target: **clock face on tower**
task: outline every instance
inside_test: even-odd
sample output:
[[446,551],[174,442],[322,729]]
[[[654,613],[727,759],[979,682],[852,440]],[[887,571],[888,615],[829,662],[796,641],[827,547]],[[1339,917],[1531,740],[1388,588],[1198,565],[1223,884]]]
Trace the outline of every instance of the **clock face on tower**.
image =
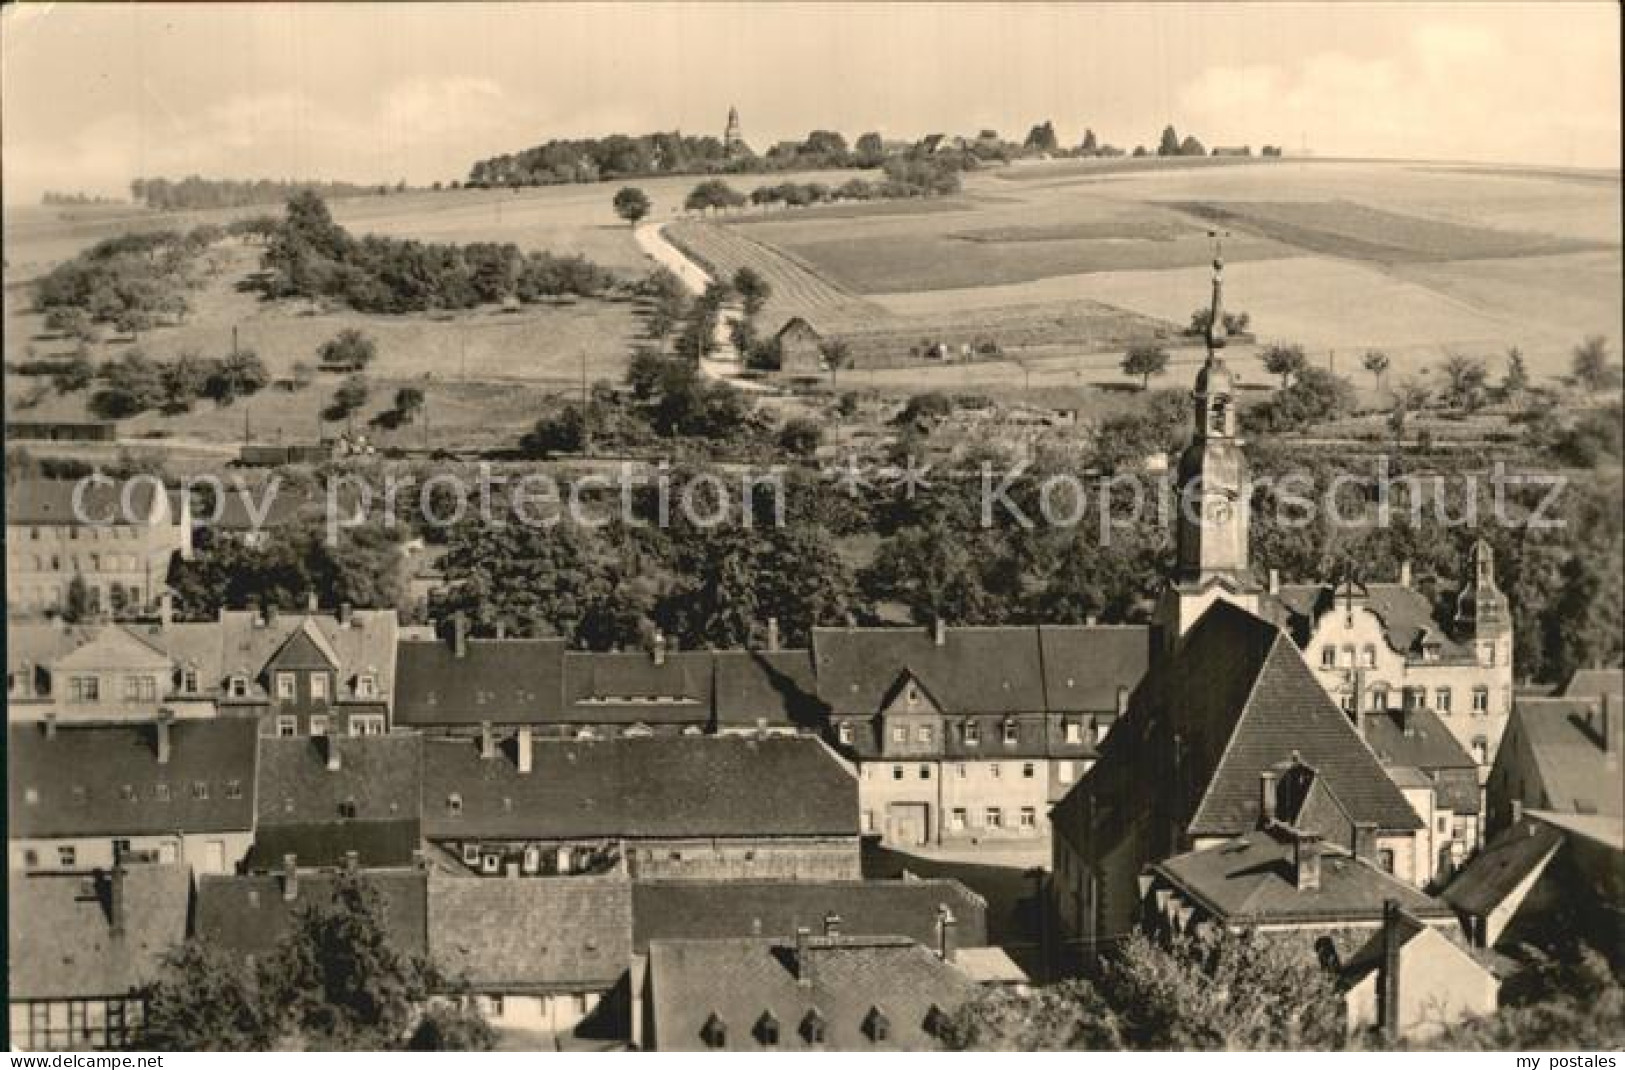
[[1206,520],[1211,524],[1220,525],[1228,523],[1232,515],[1232,506],[1228,500],[1221,498],[1208,499],[1204,511]]

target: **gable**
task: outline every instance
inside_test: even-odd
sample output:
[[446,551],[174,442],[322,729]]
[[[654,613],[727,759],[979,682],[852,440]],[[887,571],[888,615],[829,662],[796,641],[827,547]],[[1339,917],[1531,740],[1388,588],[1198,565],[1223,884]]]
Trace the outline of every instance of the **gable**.
[[940,706],[923,683],[910,671],[905,669],[899,676],[881,710],[883,716],[907,715],[911,714],[942,715]]
[[122,627],[110,626],[103,628],[90,640],[57,660],[52,668],[57,671],[124,669],[147,669],[166,672],[173,664],[168,656],[142,641]]
[[266,669],[325,669],[336,670],[340,667],[337,654],[311,621],[306,620],[300,628],[294,631],[266,663]]

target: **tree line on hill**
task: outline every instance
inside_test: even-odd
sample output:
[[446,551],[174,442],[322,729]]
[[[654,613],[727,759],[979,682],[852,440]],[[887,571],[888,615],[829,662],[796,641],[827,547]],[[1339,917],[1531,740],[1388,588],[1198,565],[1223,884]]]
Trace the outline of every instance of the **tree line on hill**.
[[34,308],[47,316],[47,328],[88,342],[96,340],[105,326],[133,337],[161,323],[180,322],[190,311],[188,292],[201,284],[200,260],[207,249],[227,235],[223,228],[203,224],[188,231],[166,230],[122,235],[101,240],[32,283]]
[[178,180],[156,177],[135,178],[129,185],[134,202],[158,210],[183,210],[226,208],[281,204],[297,193],[312,192],[326,198],[336,198],[404,192],[407,188],[404,180],[391,184],[358,184],[339,181],[253,180],[213,179],[192,175]]

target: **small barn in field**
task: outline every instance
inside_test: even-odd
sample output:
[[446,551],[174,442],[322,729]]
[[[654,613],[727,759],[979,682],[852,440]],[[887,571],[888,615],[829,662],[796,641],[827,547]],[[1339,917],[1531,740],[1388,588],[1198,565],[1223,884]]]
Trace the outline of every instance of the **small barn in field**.
[[780,355],[780,374],[788,378],[813,379],[821,377],[825,370],[821,348],[824,341],[822,335],[803,318],[798,316],[786,322],[775,337]]

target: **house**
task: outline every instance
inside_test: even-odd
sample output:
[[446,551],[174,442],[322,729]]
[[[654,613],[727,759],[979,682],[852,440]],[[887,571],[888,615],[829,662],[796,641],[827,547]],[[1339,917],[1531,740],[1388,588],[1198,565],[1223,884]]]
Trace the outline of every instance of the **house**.
[[1603,693],[1599,698],[1519,698],[1488,780],[1486,791],[1490,831],[1516,823],[1524,813],[1541,812],[1579,816],[1600,816],[1619,822],[1625,815],[1625,700],[1618,694]]
[[631,959],[632,913],[630,884],[624,876],[558,877],[524,880],[490,880],[433,872],[429,878],[428,922],[430,962],[445,981],[447,994],[476,1003],[493,1026],[558,1034],[573,1030],[595,1012],[626,972]]
[[175,721],[163,716],[151,723],[88,726],[24,725],[9,727],[8,742],[11,775],[8,790],[10,848],[13,869],[28,872],[44,870],[79,872],[112,868],[118,860],[184,864],[201,873],[229,873],[245,857],[253,841],[257,748],[256,728],[252,722],[228,720]]
[[1625,695],[1625,669],[1617,668],[1604,668],[1576,670],[1558,691],[1558,697],[1595,699],[1599,700],[1605,695]]
[[951,942],[943,955],[903,936],[844,936],[836,923],[815,937],[804,929],[792,935],[708,940],[657,940],[650,943],[646,961],[633,965],[633,1046],[654,1051],[896,1051],[940,1049],[943,1028],[954,1011],[977,992],[977,984],[955,966]]
[[[292,929],[298,912],[309,907],[330,905],[342,875],[336,872],[311,872],[294,869],[268,873],[200,876],[197,881],[194,937],[249,962],[273,954]],[[416,869],[363,871],[353,876],[376,896],[382,925],[391,946],[400,954],[421,958],[428,953],[427,871]]]
[[13,1050],[97,1050],[139,1048],[145,1008],[143,989],[158,976],[162,957],[185,940],[191,901],[191,879],[186,864],[119,865],[84,873],[24,873],[14,867],[8,883],[9,915],[9,1029]]
[[154,609],[165,589],[170,563],[175,556],[190,557],[192,548],[189,505],[184,494],[170,494],[154,476],[140,476],[121,483],[100,474],[79,480],[24,479],[8,486],[6,496],[7,606],[10,614],[38,614],[65,609],[75,580],[82,585],[85,613],[135,616]]
[[1510,608],[1495,580],[1493,550],[1481,539],[1469,554],[1467,583],[1457,595],[1455,614],[1446,625],[1435,620],[1432,599],[1412,582],[1409,565],[1402,565],[1397,583],[1361,582],[1349,578],[1337,584],[1281,584],[1272,577],[1266,614],[1284,626],[1304,650],[1320,681],[1351,717],[1396,706],[1429,708],[1480,766],[1481,784],[1493,761],[1511,709],[1513,636]]
[[329,868],[349,864],[369,868],[409,867],[421,846],[422,739],[413,733],[383,736],[262,738],[260,746],[255,843],[243,866],[250,871],[276,871],[291,863],[299,868]]
[[443,853],[447,864],[472,874],[519,876],[625,873],[633,877],[835,879],[859,877],[857,781],[820,740],[809,737],[680,736],[591,740],[535,739],[526,726],[504,741],[488,729],[478,739],[436,738],[424,740],[423,835]]
[[822,352],[824,337],[802,317],[796,316],[787,320],[774,337],[774,341],[779,353],[779,375],[794,379],[819,379],[829,370]]
[[814,628],[812,644],[818,695],[828,709],[830,741],[857,766],[864,832],[899,847],[944,843],[1043,842],[1048,807],[1086,770],[1130,691],[1144,673],[1151,637],[1144,627],[948,627],[939,623],[929,630],[905,628]]
[[399,621],[394,610],[355,610],[342,605],[336,614],[281,612],[271,607],[261,611],[222,611],[219,619],[223,687],[219,704],[221,715],[258,718],[265,734],[278,736],[379,735],[389,730]]
[[1361,713],[1358,722],[1362,736],[1421,818],[1425,827],[1419,837],[1417,871],[1433,882],[1444,883],[1482,843],[1481,796],[1478,765],[1433,711],[1418,705]]
[[571,735],[584,738],[708,732],[713,724],[713,666],[710,652],[668,650],[664,637],[656,636],[650,652],[566,653],[563,659],[563,706],[559,719]]
[[809,649],[779,650],[776,621],[768,620],[769,639],[765,650],[713,651],[713,709],[712,730],[721,734],[752,733],[792,734],[806,731],[823,735],[827,724],[826,710],[819,696]]
[[1532,810],[1502,829],[1441,894],[1456,911],[1475,946],[1517,955],[1527,946],[1561,954],[1582,942],[1610,957],[1617,968],[1625,964],[1625,864],[1625,822],[1605,815],[1573,815]]
[[817,931],[833,916],[841,932],[854,936],[904,936],[932,949],[940,946],[945,918],[953,919],[953,934],[960,950],[987,946],[986,901],[955,879],[906,879],[890,880],[639,880],[632,887],[634,949],[642,954],[653,941],[739,938],[802,930]]
[[527,724],[540,734],[562,724],[564,640],[556,638],[469,638],[460,621],[453,624],[447,639],[402,640],[398,645],[395,723],[406,728],[432,729],[439,733],[477,733],[482,724],[508,727]]
[[219,687],[219,630],[210,623],[179,623],[165,621],[68,625],[60,621],[15,623],[7,630],[8,718],[11,722],[108,723],[123,721],[147,722],[164,710],[178,719],[216,716]]
[[1357,830],[1362,842],[1360,850],[1405,882],[1420,883],[1415,867],[1420,819],[1348,719],[1319,685],[1293,642],[1277,626],[1222,598],[1212,601],[1196,625],[1154,664],[1105,742],[1098,762],[1054,808],[1052,901],[1062,929],[1089,950],[1128,931],[1140,896],[1136,882],[1145,867],[1175,856],[1216,846],[1259,829],[1264,798],[1259,782],[1284,762],[1314,770],[1314,779],[1334,795],[1351,843]]
[[1383,925],[1343,966],[1341,981],[1350,1033],[1366,1028],[1379,1028],[1392,1037],[1422,1039],[1468,1020],[1492,1014],[1497,1009],[1500,981],[1491,968],[1440,928],[1420,918],[1393,900],[1386,907]]

